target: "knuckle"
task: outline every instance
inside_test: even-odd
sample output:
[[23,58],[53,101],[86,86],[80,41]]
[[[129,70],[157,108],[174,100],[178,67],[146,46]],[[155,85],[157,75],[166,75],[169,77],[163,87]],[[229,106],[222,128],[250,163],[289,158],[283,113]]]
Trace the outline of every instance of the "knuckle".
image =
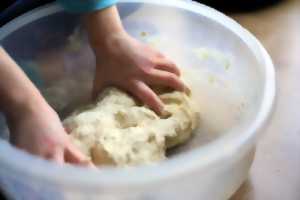
[[170,62],[170,66],[175,69],[177,70],[178,68],[176,64],[172,62]]
[[128,79],[127,82],[126,80],[124,84],[123,84],[125,88],[127,88],[129,90],[133,90],[137,88],[137,81],[134,79]]
[[130,93],[135,96],[139,98],[142,98],[139,96],[142,96],[141,93],[143,94],[143,89],[142,91],[139,85],[135,79],[132,80],[130,80],[123,84],[123,88]]
[[178,81],[178,80],[177,76],[173,74],[169,74],[168,76],[167,74],[166,81],[167,81],[173,84],[173,83],[177,83]]
[[168,64],[171,69],[172,67],[172,69],[177,71],[178,69],[177,65],[173,62],[171,61],[169,61]]
[[160,58],[166,58],[165,55],[159,52],[158,54],[157,52],[157,57]]
[[154,57],[152,59],[151,57],[148,61],[148,65],[150,69],[156,66],[159,62],[158,61],[160,60]]
[[46,137],[44,140],[44,144],[43,144],[46,149],[52,150],[60,147],[63,146],[64,142],[64,140],[62,139],[57,139],[59,138],[55,139],[50,137]]
[[150,101],[155,101],[156,99],[155,93],[154,95],[153,93],[149,91],[145,91],[144,96],[145,94],[145,98],[146,98]]
[[155,67],[159,65],[160,65],[161,61],[160,63],[160,59],[155,58],[151,60],[151,66]]
[[152,97],[153,98],[151,94],[152,93],[144,89],[141,89],[139,95],[141,99],[143,99],[148,102],[151,101]]
[[149,67],[143,67],[142,70],[142,74],[148,76],[149,76],[153,73],[152,72],[153,67],[149,66],[151,67],[147,66]]
[[150,95],[146,98],[145,99],[145,103],[151,107],[154,108],[156,108],[158,103],[157,104],[157,99],[154,97]]
[[48,137],[45,137],[43,142],[43,146],[46,148],[50,148],[50,149],[56,146],[56,141],[55,141]]

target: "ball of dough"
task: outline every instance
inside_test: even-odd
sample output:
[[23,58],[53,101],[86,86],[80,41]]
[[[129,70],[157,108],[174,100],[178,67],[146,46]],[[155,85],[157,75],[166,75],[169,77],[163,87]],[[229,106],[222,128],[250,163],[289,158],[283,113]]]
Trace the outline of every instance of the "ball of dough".
[[156,90],[165,105],[166,114],[162,116],[158,115],[146,106],[138,104],[135,99],[119,89],[111,87],[103,91],[95,104],[74,112],[71,116],[64,120],[64,126],[69,130],[71,139],[76,146],[97,165],[107,165],[128,166],[144,164],[148,164],[160,161],[166,158],[166,149],[174,147],[187,141],[191,136],[198,123],[198,114],[189,94],[176,91],[161,90]]

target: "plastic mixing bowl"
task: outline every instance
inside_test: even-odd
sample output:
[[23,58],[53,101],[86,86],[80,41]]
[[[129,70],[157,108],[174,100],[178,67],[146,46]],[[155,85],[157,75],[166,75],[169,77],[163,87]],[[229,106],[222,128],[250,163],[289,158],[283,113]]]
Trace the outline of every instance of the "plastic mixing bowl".
[[[118,5],[124,25],[131,35],[156,47],[172,59],[182,68],[184,76],[191,86],[201,115],[199,127],[191,141],[171,152],[168,160],[154,165],[120,169],[104,167],[99,170],[89,170],[69,165],[61,166],[23,152],[13,147],[4,139],[0,141],[0,181],[2,189],[13,199],[58,199],[74,200],[78,199],[125,200],[140,200],[193,199],[218,200],[227,199],[233,194],[246,178],[252,162],[258,137],[270,114],[275,95],[275,78],[273,65],[269,56],[260,43],[247,31],[231,19],[212,9],[197,3],[183,1],[133,0],[123,0]],[[79,16],[65,13],[58,5],[52,4],[34,10],[12,21],[0,29],[0,42],[40,89],[50,103],[62,116],[87,97],[90,90],[93,77],[94,59],[91,49],[88,45],[84,31],[79,27],[80,21]],[[4,120],[0,120],[0,131],[4,138],[8,133]]]

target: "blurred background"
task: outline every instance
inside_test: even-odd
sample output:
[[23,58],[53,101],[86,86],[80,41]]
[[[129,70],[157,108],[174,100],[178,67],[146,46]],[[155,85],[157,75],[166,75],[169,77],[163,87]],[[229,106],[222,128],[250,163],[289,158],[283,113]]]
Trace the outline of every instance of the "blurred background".
[[[232,198],[231,200],[264,200],[268,199],[275,200],[300,200],[300,158],[299,154],[300,150],[300,124],[299,126],[300,112],[299,106],[300,100],[300,63],[300,0],[294,0],[201,0],[197,1],[209,5],[223,12],[233,18],[252,33],[260,40],[272,57],[277,73],[277,100],[274,114],[258,147],[255,160],[248,180]],[[8,2],[10,1],[1,2],[0,25],[1,26],[21,14],[36,7],[46,3],[51,2],[51,0],[21,0]]]
[[[284,0],[195,0],[198,2],[208,5],[217,9],[224,12],[231,12],[252,11],[264,8],[278,2]],[[11,20],[15,17],[27,11],[44,4],[55,1],[53,0],[8,0],[1,3],[0,26],[1,26]]]

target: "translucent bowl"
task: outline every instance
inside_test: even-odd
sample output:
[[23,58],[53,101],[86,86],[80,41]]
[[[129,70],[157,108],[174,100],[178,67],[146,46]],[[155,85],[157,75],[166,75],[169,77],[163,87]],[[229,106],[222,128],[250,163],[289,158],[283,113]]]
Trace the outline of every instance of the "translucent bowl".
[[[275,76],[272,61],[262,45],[247,31],[231,19],[212,9],[200,4],[186,1],[132,0],[122,0],[118,5],[124,25],[131,35],[159,49],[177,63],[182,69],[186,80],[192,88],[201,116],[199,128],[190,142],[170,152],[168,160],[149,166],[142,166],[131,168],[114,168],[104,167],[99,170],[90,170],[69,165],[61,166],[23,152],[13,147],[4,139],[0,141],[0,183],[6,194],[14,199],[28,199],[75,200],[79,199],[124,200],[143,200],[190,199],[221,200],[229,198],[238,188],[246,178],[253,159],[257,140],[271,112],[275,94]],[[91,50],[87,43],[86,37],[79,25],[81,20],[79,16],[65,13],[58,5],[52,4],[31,11],[2,27],[0,31],[0,40],[2,45],[20,65],[45,96],[51,105],[63,116],[71,110],[79,103],[85,101],[90,91],[94,68],[94,58]],[[0,131],[3,138],[7,138],[8,134],[4,119],[0,119]]]

